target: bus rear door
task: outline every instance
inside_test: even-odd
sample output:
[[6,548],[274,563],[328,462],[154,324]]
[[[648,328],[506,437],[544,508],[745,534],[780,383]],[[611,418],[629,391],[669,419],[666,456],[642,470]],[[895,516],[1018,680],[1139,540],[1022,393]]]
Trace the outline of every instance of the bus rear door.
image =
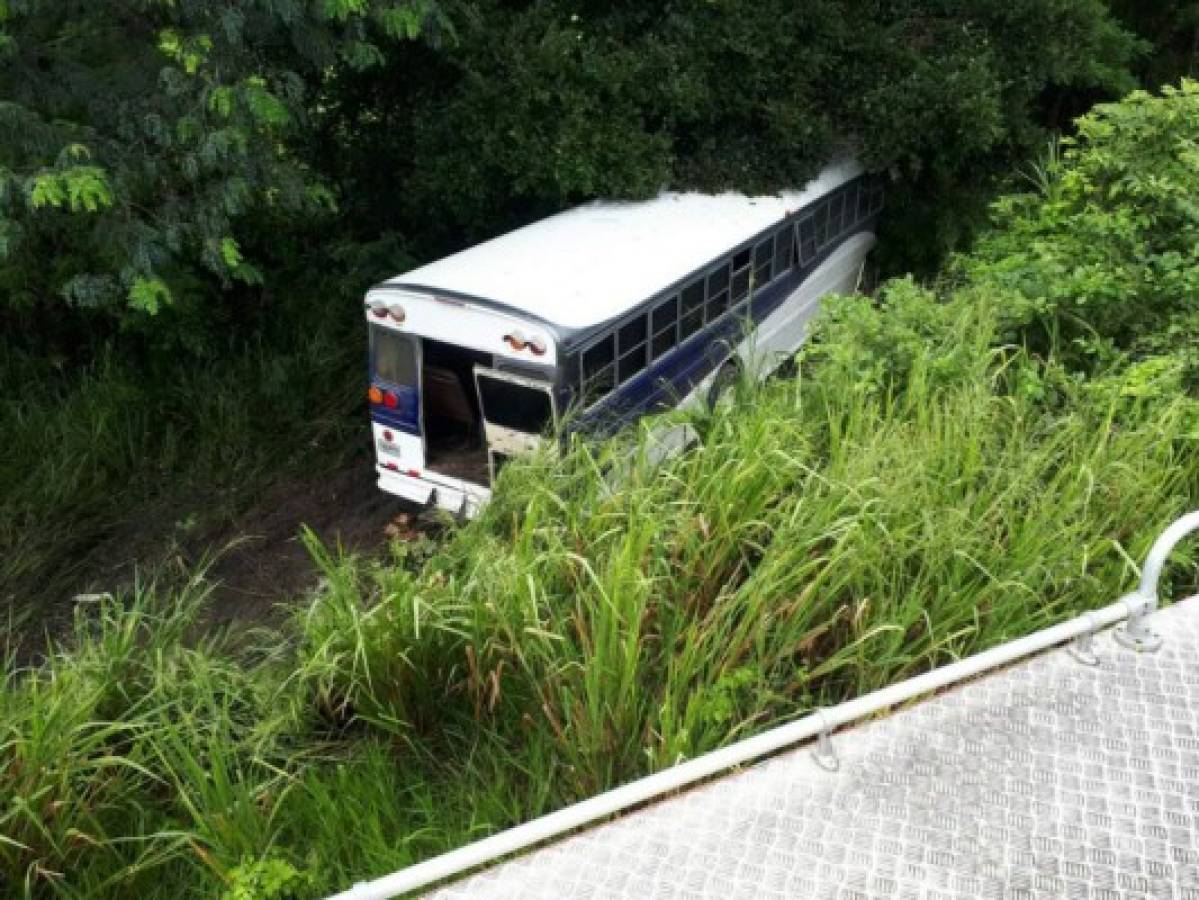
[[505,461],[512,457],[532,453],[544,442],[557,421],[557,413],[551,387],[548,383],[531,378],[480,366],[475,366],[475,377],[488,452],[489,467],[492,483]]

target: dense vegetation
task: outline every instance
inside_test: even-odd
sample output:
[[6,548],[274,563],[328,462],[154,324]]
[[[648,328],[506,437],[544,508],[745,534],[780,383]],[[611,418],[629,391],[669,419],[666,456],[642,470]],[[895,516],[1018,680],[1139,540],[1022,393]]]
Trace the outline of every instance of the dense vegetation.
[[1000,199],[975,253],[953,259],[935,290],[902,278],[884,284],[877,297],[833,300],[794,377],[738,387],[737,403],[694,417],[703,441],[688,454],[658,467],[644,464],[641,433],[601,448],[578,444],[566,458],[510,465],[485,516],[437,544],[397,544],[385,563],[346,557],[310,541],[326,583],[288,627],[235,647],[221,635],[189,640],[189,624],[206,590],[201,578],[174,594],[143,584],[131,595],[80,612],[75,638],[37,670],[10,671],[0,692],[0,883],[24,894],[306,896],[397,867],[779,721],[1110,601],[1128,585],[1155,529],[1199,498],[1199,362],[1195,342],[1199,175],[1199,84],[1100,106],[1032,174],[1036,190]]
[[[1118,26],[1098,0],[1056,4],[975,0],[938,11],[910,2],[586,4],[474,2],[460,5],[366,0],[212,2],[46,3],[29,0],[4,5],[1,92],[7,139],[0,150],[5,266],[4,310],[10,321],[36,323],[41,337],[62,334],[52,324],[101,327],[106,318],[203,351],[250,304],[289,315],[293,298],[277,295],[277,268],[298,264],[305,275],[363,244],[391,235],[426,253],[496,229],[505,220],[583,197],[644,195],[666,184],[768,188],[800,182],[838,144],[855,147],[870,168],[927,169],[960,187],[1029,139],[1043,92],[1125,91],[1138,42]],[[291,263],[307,249],[314,259]]]
[[0,402],[0,596],[20,610],[52,605],[133,518],[172,540],[175,523],[143,508],[182,508],[179,496],[223,497],[235,508],[274,474],[332,467],[360,431],[362,334],[357,299],[379,277],[571,202],[597,195],[639,196],[665,185],[765,190],[802,181],[831,151],[850,147],[891,182],[884,265],[927,271],[967,234],[998,180],[1096,98],[1123,94],[1139,77],[1164,78],[1194,65],[1190,6],[1073,0],[968,0],[952,3],[899,0],[596,2],[465,0],[104,0],[10,0],[0,4]]

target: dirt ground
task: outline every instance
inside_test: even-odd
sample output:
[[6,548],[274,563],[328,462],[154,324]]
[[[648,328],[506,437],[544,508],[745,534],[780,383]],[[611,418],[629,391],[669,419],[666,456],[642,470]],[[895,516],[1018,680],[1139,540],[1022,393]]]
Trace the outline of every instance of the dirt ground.
[[219,554],[207,574],[214,587],[207,618],[213,626],[235,621],[268,622],[281,612],[278,607],[313,587],[319,575],[299,538],[301,527],[306,525],[329,546],[339,546],[354,553],[374,553],[387,544],[386,527],[398,516],[411,515],[413,506],[376,488],[373,466],[359,463],[337,470],[289,480],[270,486],[249,509],[194,542],[193,552]]
[[377,488],[371,457],[362,453],[334,468],[282,476],[264,487],[259,496],[225,496],[219,491],[194,490],[187,496],[140,508],[126,520],[106,524],[96,541],[76,554],[76,565],[54,584],[26,585],[13,596],[38,597],[37,615],[26,617],[27,625],[15,627],[5,643],[23,660],[34,661],[44,654],[47,638],[68,634],[78,595],[119,592],[136,578],[156,574],[161,580],[187,576],[205,564],[212,594],[201,621],[206,628],[236,623],[259,625],[281,620],[288,604],[316,585],[319,575],[300,539],[302,525],[311,528],[326,545],[361,554],[381,553],[390,537],[412,537],[425,528],[412,505]]

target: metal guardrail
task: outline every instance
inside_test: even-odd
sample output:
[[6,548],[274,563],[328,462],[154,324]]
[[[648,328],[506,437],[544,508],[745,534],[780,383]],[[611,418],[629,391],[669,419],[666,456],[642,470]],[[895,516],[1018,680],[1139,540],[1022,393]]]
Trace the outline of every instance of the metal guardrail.
[[1165,529],[1150,549],[1143,567],[1141,580],[1137,590],[1124,596],[1120,601],[1129,608],[1128,622],[1115,629],[1114,639],[1123,646],[1136,651],[1151,652],[1160,648],[1163,639],[1148,624],[1147,620],[1159,606],[1158,586],[1165,563],[1176,546],[1183,538],[1199,529],[1199,509],[1182,516]]
[[1158,587],[1163,566],[1179,540],[1199,529],[1199,509],[1178,519],[1158,537],[1146,558],[1138,588],[1108,606],[833,707],[817,710],[808,716],[638,780],[566,808],[370,882],[359,883],[329,900],[383,900],[412,892],[544,842],[727,771],[814,738],[813,758],[824,768],[833,772],[839,767],[831,735],[838,728],[897,705],[994,670],[1047,649],[1070,642],[1072,657],[1087,665],[1099,664],[1089,643],[1095,631],[1124,621],[1113,636],[1120,645],[1136,652],[1151,652],[1161,647],[1162,639],[1146,622],[1158,607]]

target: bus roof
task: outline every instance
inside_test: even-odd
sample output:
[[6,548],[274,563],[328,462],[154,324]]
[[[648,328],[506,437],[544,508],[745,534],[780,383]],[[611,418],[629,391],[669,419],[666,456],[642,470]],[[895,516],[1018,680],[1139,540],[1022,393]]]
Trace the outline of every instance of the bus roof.
[[665,193],[643,202],[596,201],[546,218],[388,280],[381,287],[394,287],[473,298],[533,317],[568,331],[588,328],[619,316],[860,173],[857,163],[847,161],[830,165],[802,190],[751,198],[740,194]]

